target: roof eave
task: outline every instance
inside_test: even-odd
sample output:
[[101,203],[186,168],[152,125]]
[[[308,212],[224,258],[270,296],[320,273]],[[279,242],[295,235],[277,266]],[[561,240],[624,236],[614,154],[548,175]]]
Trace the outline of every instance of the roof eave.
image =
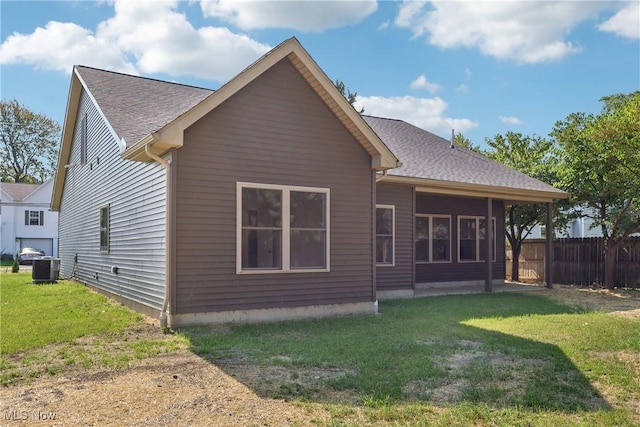
[[154,139],[150,141],[148,135],[124,151],[123,158],[141,161],[150,160],[144,151],[144,145],[151,142],[155,152],[159,155],[175,147],[181,147],[184,143],[184,131],[190,126],[221,104],[284,58],[288,58],[327,106],[371,156],[371,168],[378,170],[385,170],[399,167],[401,164],[397,158],[346,99],[295,38],[291,38],[279,45],[188,111],[152,134]]
[[55,176],[54,187],[52,194],[51,207],[51,211],[59,211],[63,189],[67,173],[67,168],[65,167],[68,163],[71,153],[75,119],[77,115],[79,107],[81,95],[83,87],[77,74],[77,71],[74,65],[72,75],[64,121],[57,167]]
[[437,194],[442,194],[455,196],[478,197],[484,198],[488,197],[505,201],[510,204],[525,203],[547,203],[556,200],[568,198],[570,194],[560,190],[550,191],[494,186],[479,184],[455,182],[413,177],[406,177],[390,175],[386,175],[379,180],[382,182],[405,184],[415,186],[416,191]]

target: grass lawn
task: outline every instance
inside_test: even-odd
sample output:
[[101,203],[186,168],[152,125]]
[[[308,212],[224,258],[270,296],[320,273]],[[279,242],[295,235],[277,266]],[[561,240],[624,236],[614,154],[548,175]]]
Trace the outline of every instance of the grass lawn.
[[[183,330],[192,343],[193,351],[217,364],[264,396],[322,403],[333,413],[335,425],[359,425],[363,423],[392,423],[426,425],[577,425],[637,425],[640,419],[632,407],[640,402],[639,362],[640,346],[640,322],[594,312],[579,312],[540,296],[504,293],[487,295],[452,296],[381,302],[380,315],[256,325],[233,326],[228,333],[211,333],[204,327]],[[246,366],[256,366],[261,373],[257,374]]]
[[[39,376],[44,373],[55,374],[75,365],[87,368],[104,366],[115,367],[124,367],[130,359],[145,357],[176,348],[183,340],[179,337],[169,336],[162,338],[137,340],[118,344],[113,349],[112,341],[121,340],[125,329],[144,323],[144,317],[101,295],[90,291],[83,285],[69,281],[60,281],[55,284],[32,284],[31,273],[3,273],[0,278],[0,384],[5,385],[13,381]],[[15,354],[19,360],[17,364]]]
[[[150,334],[142,317],[77,284],[63,281],[55,285],[32,285],[29,274],[3,274],[0,280],[2,357],[0,367],[2,383],[20,382],[44,375],[55,375],[67,369],[126,368],[128,361],[187,348],[216,365],[261,396],[286,399],[330,414],[318,424],[336,426],[383,425],[528,426],[597,425],[640,426],[640,322],[597,312],[579,311],[537,295],[509,293],[438,297],[380,302],[380,315],[222,327],[187,327],[172,335]],[[137,333],[126,335],[133,328]]]

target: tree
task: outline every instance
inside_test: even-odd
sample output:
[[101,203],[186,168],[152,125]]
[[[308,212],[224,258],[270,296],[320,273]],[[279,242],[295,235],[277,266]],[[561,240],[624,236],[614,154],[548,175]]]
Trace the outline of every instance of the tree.
[[[536,135],[528,136],[513,132],[508,132],[503,136],[499,134],[492,139],[486,138],[485,140],[490,149],[484,153],[488,157],[546,183],[553,184],[557,181],[557,172],[553,155],[553,142]],[[519,281],[519,258],[524,240],[537,224],[544,224],[546,220],[546,205],[542,203],[530,203],[526,204],[511,204],[506,207],[505,218],[505,233],[512,250],[512,280]],[[561,210],[556,203],[554,209],[554,222],[561,226],[568,220],[561,214]]]
[[19,104],[17,100],[7,101],[1,100],[0,105],[0,177],[3,181],[21,183],[37,183],[42,182],[52,176],[55,170],[58,152],[60,126],[53,120],[43,115],[35,113]]
[[605,249],[605,271],[604,284],[609,290],[615,287],[615,269],[617,249],[635,232],[640,231],[640,120],[640,90],[629,94],[617,94],[601,98],[604,105],[601,114],[595,116],[582,113],[572,113],[565,120],[556,122],[552,134],[561,148],[561,162],[562,180],[566,190],[570,192],[579,205],[588,207],[595,224],[601,228]]
[[[357,92],[351,92],[345,85],[343,81],[337,79],[334,84],[341,94],[347,99],[349,103],[353,106],[357,100]],[[358,113],[363,114],[365,110],[363,106]]]
[[481,151],[480,146],[473,144],[473,142],[469,139],[465,137],[462,133],[459,132],[454,135],[453,141],[454,145],[461,147],[463,147],[475,152],[480,153],[481,153]]

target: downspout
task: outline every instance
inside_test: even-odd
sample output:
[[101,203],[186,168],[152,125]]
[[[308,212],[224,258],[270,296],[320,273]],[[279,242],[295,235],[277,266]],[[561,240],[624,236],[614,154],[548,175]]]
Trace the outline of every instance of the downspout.
[[167,311],[169,303],[169,297],[171,281],[170,260],[171,250],[170,246],[172,241],[168,236],[170,228],[169,221],[169,208],[170,210],[169,202],[172,189],[171,186],[171,163],[150,151],[150,144],[156,140],[155,134],[153,140],[145,145],[145,153],[153,160],[160,164],[165,168],[166,182],[165,209],[165,236],[166,234],[165,241],[165,289],[162,308],[160,314],[160,324],[161,328],[166,328],[168,315]]

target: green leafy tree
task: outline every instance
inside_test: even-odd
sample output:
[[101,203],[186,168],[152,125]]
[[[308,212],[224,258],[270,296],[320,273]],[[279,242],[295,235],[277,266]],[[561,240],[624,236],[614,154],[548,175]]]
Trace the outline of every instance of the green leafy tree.
[[473,142],[469,139],[465,137],[462,133],[459,132],[454,135],[453,141],[454,145],[458,146],[459,147],[463,147],[481,154],[481,151],[480,146],[473,144]]
[[[334,84],[341,94],[347,99],[349,103],[353,106],[357,100],[357,92],[352,92],[346,87],[344,82],[338,79],[334,83]],[[358,113],[363,114],[365,110],[363,106]]]
[[600,115],[588,115],[584,113],[572,113],[565,120],[556,122],[552,135],[560,145],[562,158],[560,168],[565,189],[573,195],[576,203],[589,208],[584,211],[594,220],[594,224],[601,229],[605,247],[605,271],[604,284],[609,290],[615,287],[615,270],[617,248],[626,242],[630,235],[640,230],[640,90],[632,93],[611,95],[601,99],[604,105]]
[[[552,142],[537,135],[529,136],[513,132],[507,132],[504,136],[499,134],[491,139],[485,139],[489,148],[484,154],[488,157],[510,167],[551,185],[557,183],[558,179],[556,164]],[[546,204],[541,203],[508,204],[505,214],[505,233],[512,250],[512,280],[519,281],[519,258],[524,240],[537,224],[546,224]],[[561,202],[554,204],[554,222],[557,228],[562,228],[569,219],[561,213],[568,207]]]
[[60,126],[53,120],[43,115],[35,113],[19,104],[17,100],[6,101],[2,100],[0,104],[0,177],[3,181],[21,183],[41,183],[53,175],[56,165],[60,135]]

